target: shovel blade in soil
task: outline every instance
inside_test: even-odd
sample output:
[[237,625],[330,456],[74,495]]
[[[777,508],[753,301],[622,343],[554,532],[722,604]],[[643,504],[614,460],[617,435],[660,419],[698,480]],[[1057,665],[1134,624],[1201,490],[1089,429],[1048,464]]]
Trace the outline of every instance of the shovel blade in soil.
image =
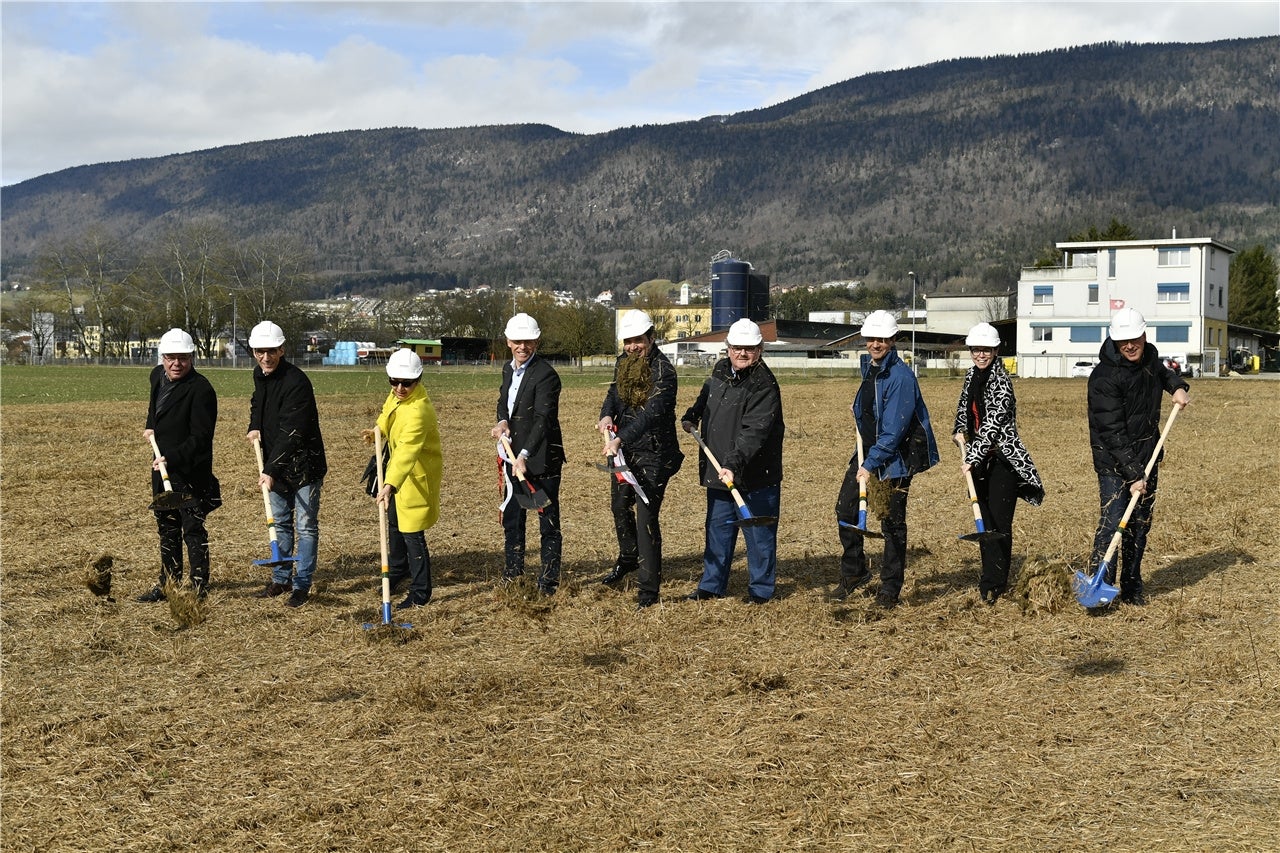
[[157,511],[172,511],[194,506],[196,502],[193,496],[167,491],[154,498],[150,505],[150,509]]
[[271,557],[266,559],[253,561],[253,565],[262,566],[276,566],[291,562],[297,562],[299,557],[293,556],[286,556],[281,554],[278,541],[272,540],[270,543]]
[[1103,564],[1092,577],[1078,570],[1075,574],[1073,580],[1073,585],[1077,600],[1083,607],[1090,609],[1107,606],[1119,596],[1119,588],[1105,582],[1106,569]]
[[523,508],[527,510],[539,510],[551,505],[551,499],[541,489],[534,489],[530,486],[531,491],[517,491],[516,494],[517,503]]
[[958,537],[960,540],[973,542],[994,541],[1005,538],[1007,534],[997,531],[977,531],[969,533],[962,534]]
[[839,526],[843,528],[851,530],[863,536],[878,539],[883,539],[884,537],[882,533],[871,530],[843,520],[839,520]]

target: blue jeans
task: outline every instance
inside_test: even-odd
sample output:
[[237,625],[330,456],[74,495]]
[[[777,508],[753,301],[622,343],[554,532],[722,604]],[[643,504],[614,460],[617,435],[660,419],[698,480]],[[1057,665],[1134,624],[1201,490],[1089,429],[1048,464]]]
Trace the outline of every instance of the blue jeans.
[[[275,519],[278,544],[282,556],[297,556],[297,563],[286,563],[272,567],[272,581],[278,584],[289,584],[293,573],[292,582],[295,589],[310,590],[317,561],[318,535],[318,518],[322,480],[298,487],[296,491],[281,483],[276,483],[281,492],[273,490],[269,493],[272,514]],[[295,529],[297,549],[295,554]]]
[[[1147,493],[1138,501],[1122,535],[1119,553],[1112,556],[1106,580],[1114,584],[1117,563],[1121,566],[1120,585],[1122,594],[1131,594],[1141,588],[1141,564],[1151,520],[1158,480],[1158,465],[1147,479]],[[1106,474],[1099,474],[1100,516],[1089,564],[1091,574],[1096,571],[1105,554],[1131,499],[1129,485],[1123,478]]]
[[[704,572],[698,586],[699,590],[717,596],[725,596],[739,528],[734,522],[740,518],[736,503],[727,489],[707,488],[706,543],[704,554]],[[773,596],[776,582],[777,550],[777,524],[741,527],[747,551],[749,594],[767,600]],[[758,489],[743,496],[752,515],[778,517],[780,502],[780,484]]]

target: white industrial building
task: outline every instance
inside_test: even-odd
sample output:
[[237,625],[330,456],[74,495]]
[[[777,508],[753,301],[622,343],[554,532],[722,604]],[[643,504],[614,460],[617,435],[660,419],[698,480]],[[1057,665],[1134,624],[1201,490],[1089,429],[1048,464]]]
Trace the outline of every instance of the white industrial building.
[[1175,233],[1170,239],[1115,241],[1063,242],[1055,244],[1064,256],[1063,267],[1024,268],[1018,284],[1017,337],[1017,374],[1024,376],[1067,376],[1076,361],[1095,362],[1113,313],[1123,307],[1136,308],[1147,319],[1148,339],[1164,355],[1186,356],[1195,368],[1209,374],[1218,374],[1229,345],[1227,326],[1229,260],[1235,249],[1210,238],[1179,239]]

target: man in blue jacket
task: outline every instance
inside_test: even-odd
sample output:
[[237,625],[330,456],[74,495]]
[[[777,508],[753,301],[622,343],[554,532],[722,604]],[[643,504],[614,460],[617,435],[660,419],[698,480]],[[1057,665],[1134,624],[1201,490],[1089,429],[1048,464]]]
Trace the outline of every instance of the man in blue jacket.
[[1162,395],[1168,391],[1177,407],[1188,405],[1188,385],[1160,359],[1156,347],[1147,342],[1145,318],[1132,307],[1118,310],[1110,322],[1108,339],[1101,346],[1099,363],[1090,375],[1088,386],[1088,412],[1093,463],[1099,480],[1101,511],[1090,562],[1090,573],[1096,572],[1133,494],[1142,495],[1122,535],[1120,551],[1120,601],[1138,606],[1146,602],[1140,569],[1157,488],[1158,461],[1147,475],[1145,469],[1160,435],[1160,414]]
[[[894,343],[899,329],[894,316],[880,309],[867,316],[861,330],[870,359],[851,408],[865,447],[864,459],[860,467],[854,455],[840,490],[836,509],[838,519],[854,525],[857,519],[860,483],[868,483],[873,474],[891,489],[887,515],[880,520],[885,542],[876,604],[886,610],[897,605],[904,581],[907,543],[907,500],[913,476],[937,464],[939,456],[928,413],[912,370],[899,357]],[[831,597],[840,601],[871,578],[864,549],[864,537],[855,528],[841,525],[839,531],[843,549],[840,584]]]

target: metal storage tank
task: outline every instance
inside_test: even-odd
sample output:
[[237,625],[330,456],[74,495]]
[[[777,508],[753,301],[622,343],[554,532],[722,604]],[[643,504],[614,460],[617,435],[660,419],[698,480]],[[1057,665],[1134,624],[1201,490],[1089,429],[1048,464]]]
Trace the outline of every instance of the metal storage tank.
[[711,265],[711,331],[723,331],[738,320],[748,317],[749,277],[752,268],[750,264],[736,259],[727,251],[722,251],[713,258]]
[[769,318],[770,292],[770,276],[751,273],[749,277],[748,292],[748,318],[758,323],[763,322]]

